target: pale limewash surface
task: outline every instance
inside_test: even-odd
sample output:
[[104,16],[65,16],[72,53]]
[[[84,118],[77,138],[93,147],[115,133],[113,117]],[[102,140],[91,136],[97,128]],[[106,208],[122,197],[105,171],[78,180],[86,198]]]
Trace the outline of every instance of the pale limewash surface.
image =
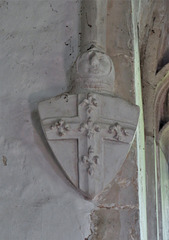
[[79,39],[78,21],[79,5],[78,1],[60,0],[55,1],[31,0],[12,0],[8,2],[4,0],[0,2],[0,113],[0,228],[0,240],[7,240],[83,240],[90,235],[90,213],[93,208],[92,204],[81,197],[65,179],[63,175],[53,160],[53,156],[49,153],[48,148],[41,131],[37,110],[37,106],[38,102],[59,94],[67,88],[67,79],[68,72],[78,53],[78,43]]

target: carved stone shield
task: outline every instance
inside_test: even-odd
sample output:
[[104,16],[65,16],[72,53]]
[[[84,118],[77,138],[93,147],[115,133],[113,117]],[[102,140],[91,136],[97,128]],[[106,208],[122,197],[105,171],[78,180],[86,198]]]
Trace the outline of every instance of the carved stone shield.
[[110,95],[105,95],[93,93],[82,94],[76,94],[72,95],[68,94],[63,94],[59,96],[40,103],[39,106],[39,113],[43,130],[50,147],[60,164],[63,170],[72,183],[86,196],[90,198],[93,198],[103,190],[107,184],[111,182],[118,172],[126,157],[132,143],[138,122],[139,111],[138,107],[127,102],[119,98],[113,97]]

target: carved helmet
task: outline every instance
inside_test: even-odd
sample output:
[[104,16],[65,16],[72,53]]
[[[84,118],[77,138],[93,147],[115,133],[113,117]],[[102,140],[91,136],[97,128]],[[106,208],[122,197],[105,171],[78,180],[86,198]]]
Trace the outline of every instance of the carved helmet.
[[89,50],[81,54],[77,59],[73,68],[72,74],[71,76],[72,84],[72,88],[71,92],[74,93],[79,93],[91,91],[95,92],[99,92],[113,94],[113,88],[115,76],[115,72],[113,63],[110,57],[100,50],[99,48],[95,47],[91,47]]

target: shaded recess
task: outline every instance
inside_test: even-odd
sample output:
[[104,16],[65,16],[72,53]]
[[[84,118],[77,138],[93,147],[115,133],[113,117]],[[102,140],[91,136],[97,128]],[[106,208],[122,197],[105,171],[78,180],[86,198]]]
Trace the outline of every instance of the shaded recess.
[[159,61],[157,67],[156,75],[167,63],[168,65],[169,62],[169,47],[165,52],[163,56]]

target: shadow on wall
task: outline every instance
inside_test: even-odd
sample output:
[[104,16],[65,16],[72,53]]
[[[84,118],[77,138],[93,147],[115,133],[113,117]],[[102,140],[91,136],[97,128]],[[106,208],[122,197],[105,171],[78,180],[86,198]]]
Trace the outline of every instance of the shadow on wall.
[[67,9],[67,14],[66,14],[69,18],[69,16],[72,12],[73,10],[74,14],[74,15],[71,21],[68,21],[64,27],[65,31],[63,38],[64,40],[65,38],[64,45],[64,51],[63,55],[64,59],[64,69],[66,74],[66,78],[67,88],[68,90],[70,87],[70,77],[72,68],[80,52],[81,34],[81,23],[82,5],[82,1],[84,0],[77,0],[76,3],[75,8],[71,1],[70,0],[69,6]]
[[165,53],[163,55],[162,60],[161,58],[159,62],[158,62],[156,74],[167,64],[169,63],[169,49],[167,49]]

